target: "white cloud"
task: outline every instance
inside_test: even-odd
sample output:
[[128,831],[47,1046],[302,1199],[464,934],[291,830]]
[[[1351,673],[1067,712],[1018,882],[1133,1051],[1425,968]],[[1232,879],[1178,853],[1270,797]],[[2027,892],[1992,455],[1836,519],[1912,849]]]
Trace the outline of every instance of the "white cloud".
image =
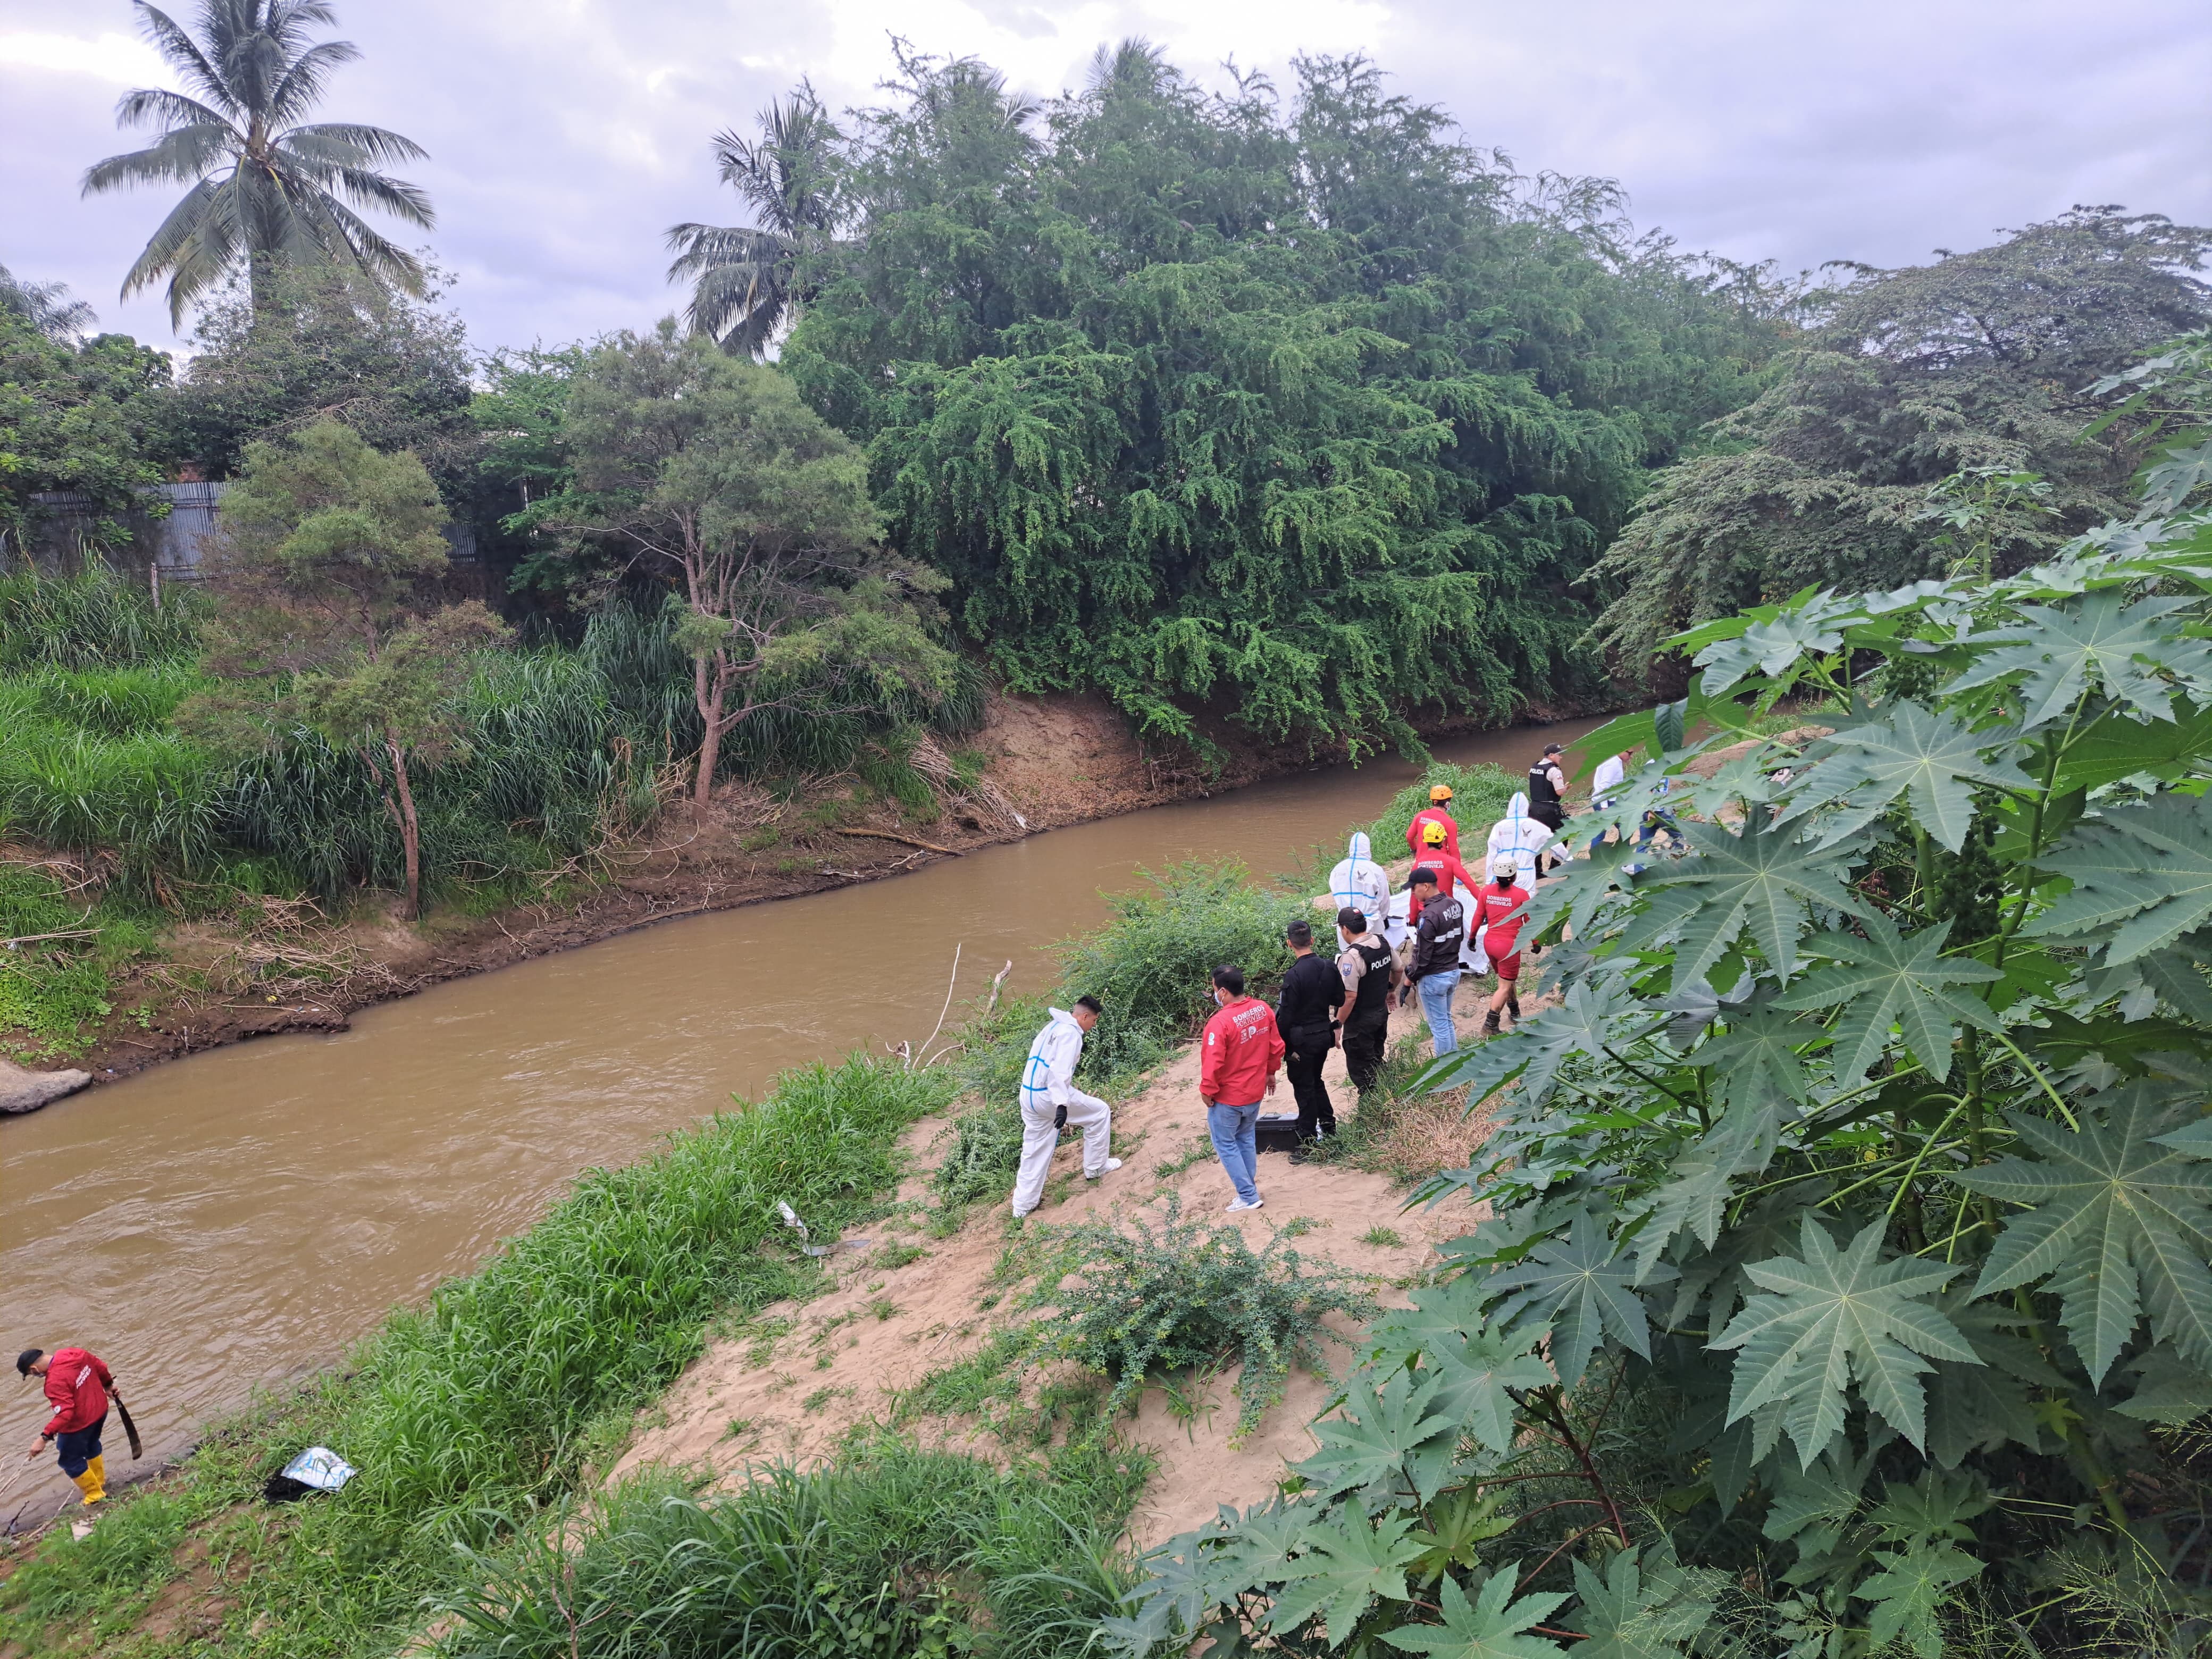
[[122,86],[169,83],[167,66],[149,44],[128,35],[110,32],[92,38],[19,30],[0,32],[0,67],[89,76]]

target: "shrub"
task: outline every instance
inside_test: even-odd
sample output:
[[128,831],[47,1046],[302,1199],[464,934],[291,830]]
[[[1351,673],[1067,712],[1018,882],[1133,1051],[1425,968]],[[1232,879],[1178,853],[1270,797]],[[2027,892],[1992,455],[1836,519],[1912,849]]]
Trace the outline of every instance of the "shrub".
[[1087,992],[1099,997],[1105,1010],[1085,1046],[1085,1076],[1123,1076],[1152,1065],[1174,1044],[1191,1036],[1212,1009],[1210,971],[1223,963],[1242,967],[1253,995],[1269,996],[1291,958],[1282,934],[1289,920],[1310,914],[1304,900],[1286,891],[1255,884],[1242,861],[1193,862],[1138,872],[1150,886],[1108,896],[1109,920],[1101,929],[1061,945],[1063,988],[1070,996]]
[[1043,1247],[1030,1303],[1052,1305],[1054,1315],[1033,1326],[1033,1352],[1039,1358],[1072,1359],[1114,1380],[1104,1411],[1109,1420],[1158,1372],[1235,1362],[1243,1368],[1236,1389],[1241,1406],[1233,1445],[1256,1429],[1267,1411],[1282,1399],[1291,1367],[1318,1361],[1324,1340],[1343,1340],[1321,1322],[1332,1311],[1364,1320],[1376,1310],[1373,1299],[1348,1273],[1312,1265],[1279,1235],[1255,1254],[1233,1225],[1206,1226],[1182,1219],[1179,1195],[1170,1195],[1158,1233],[1138,1219],[1127,1231],[1110,1222],[1091,1222],[1054,1234]]

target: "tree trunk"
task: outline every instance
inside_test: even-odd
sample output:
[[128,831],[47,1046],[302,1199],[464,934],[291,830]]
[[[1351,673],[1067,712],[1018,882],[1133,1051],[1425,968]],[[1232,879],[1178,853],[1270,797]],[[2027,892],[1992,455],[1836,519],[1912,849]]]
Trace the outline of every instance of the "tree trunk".
[[419,823],[402,746],[388,728],[385,744],[392,765],[395,786],[399,805],[398,819],[402,836],[405,872],[407,920],[414,921],[420,917],[420,867]]
[[695,702],[703,720],[703,733],[695,786],[695,809],[702,813],[708,808],[721,735],[720,718],[726,688],[718,668],[711,673],[707,658],[695,659]]

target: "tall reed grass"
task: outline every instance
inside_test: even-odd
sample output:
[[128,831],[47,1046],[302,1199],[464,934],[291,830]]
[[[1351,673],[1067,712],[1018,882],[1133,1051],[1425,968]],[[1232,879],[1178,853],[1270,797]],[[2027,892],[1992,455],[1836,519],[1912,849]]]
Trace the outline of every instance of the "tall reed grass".
[[477,1587],[449,1608],[459,1622],[434,1650],[449,1659],[762,1659],[770,1656],[925,1656],[982,1651],[1006,1659],[1039,1659],[1090,1652],[1099,1620],[1114,1613],[1130,1569],[1115,1541],[1142,1481],[1134,1461],[1096,1454],[1058,1459],[1048,1493],[1036,1469],[1002,1472],[973,1457],[922,1449],[888,1435],[854,1449],[834,1467],[804,1473],[778,1466],[727,1496],[697,1501],[665,1480],[632,1482],[559,1532],[542,1531],[520,1553],[475,1557]]
[[145,591],[103,568],[53,580],[27,574],[0,575],[0,672],[16,672],[44,666],[85,670],[144,665],[188,659],[197,648],[197,629],[206,606],[202,596],[189,589],[173,588],[158,611]]

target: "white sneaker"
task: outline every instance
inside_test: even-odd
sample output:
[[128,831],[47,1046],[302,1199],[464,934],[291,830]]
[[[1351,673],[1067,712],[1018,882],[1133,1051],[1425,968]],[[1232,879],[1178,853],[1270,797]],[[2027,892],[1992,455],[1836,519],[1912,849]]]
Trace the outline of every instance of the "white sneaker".
[[1249,1212],[1264,1207],[1264,1200],[1257,1197],[1248,1202],[1239,1198],[1225,1206],[1227,1212]]
[[1122,1167],[1122,1159],[1109,1157],[1104,1163],[1101,1170],[1095,1173],[1086,1172],[1085,1179],[1091,1181],[1099,1180],[1103,1175],[1117,1170]]

